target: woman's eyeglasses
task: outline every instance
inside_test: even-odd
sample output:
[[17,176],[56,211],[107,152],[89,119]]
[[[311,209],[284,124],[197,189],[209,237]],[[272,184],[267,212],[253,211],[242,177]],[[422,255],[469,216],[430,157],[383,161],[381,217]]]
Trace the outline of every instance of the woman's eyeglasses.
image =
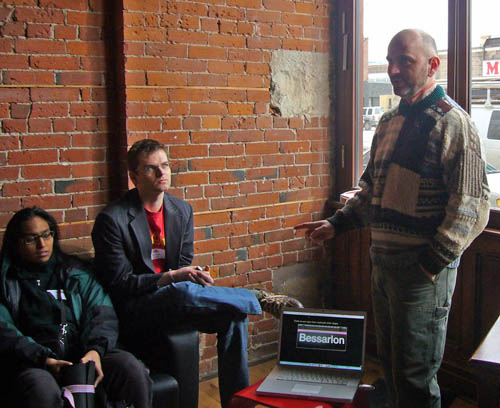
[[38,242],[39,239],[43,239],[44,241],[48,241],[54,237],[54,231],[49,230],[42,233],[38,235],[27,235],[23,237],[20,238],[23,243],[27,245],[32,245]]

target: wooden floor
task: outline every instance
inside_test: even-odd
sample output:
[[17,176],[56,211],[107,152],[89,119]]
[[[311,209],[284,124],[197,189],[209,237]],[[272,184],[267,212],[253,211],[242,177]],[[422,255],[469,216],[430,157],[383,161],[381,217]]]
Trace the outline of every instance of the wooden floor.
[[[199,408],[220,408],[220,402],[218,384],[217,378],[213,378],[200,383],[199,404]],[[250,367],[249,371],[250,379],[250,383],[254,383],[266,376],[274,366],[276,362],[275,359]],[[367,360],[367,362],[363,378],[363,383],[368,384],[372,384],[378,379],[382,377],[380,369],[376,364],[371,361]],[[449,408],[477,408],[475,401],[466,400],[456,397],[452,404]]]

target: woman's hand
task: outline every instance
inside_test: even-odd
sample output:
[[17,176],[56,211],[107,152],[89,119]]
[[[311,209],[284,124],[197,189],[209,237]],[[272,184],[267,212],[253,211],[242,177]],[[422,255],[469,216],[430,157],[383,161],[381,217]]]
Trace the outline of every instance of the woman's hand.
[[58,376],[62,367],[66,366],[73,365],[73,363],[68,361],[62,360],[58,360],[53,358],[47,357],[45,364],[47,369],[52,375],[57,376]]
[[94,385],[96,387],[103,378],[104,376],[101,365],[101,361],[100,356],[98,352],[94,350],[90,350],[81,358],[80,363],[86,363],[90,361],[92,361],[95,363],[95,367],[97,375]]

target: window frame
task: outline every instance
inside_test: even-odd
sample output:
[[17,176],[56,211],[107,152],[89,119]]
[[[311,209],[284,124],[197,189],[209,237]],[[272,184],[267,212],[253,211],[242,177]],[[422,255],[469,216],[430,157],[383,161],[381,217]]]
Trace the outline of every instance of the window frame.
[[[357,106],[356,100],[363,100],[362,71],[366,54],[363,49],[363,0],[339,0],[335,2],[334,17],[334,68],[335,88],[333,92],[335,99],[333,121],[334,140],[332,156],[333,160],[332,169],[334,182],[332,186],[332,195],[337,202],[341,193],[352,189],[356,185],[362,170],[362,145],[356,136],[362,128],[362,107]],[[471,97],[471,52],[470,31],[471,0],[448,0],[448,38],[447,93],[461,106],[470,113]],[[491,209],[488,228],[500,228],[500,211]]]

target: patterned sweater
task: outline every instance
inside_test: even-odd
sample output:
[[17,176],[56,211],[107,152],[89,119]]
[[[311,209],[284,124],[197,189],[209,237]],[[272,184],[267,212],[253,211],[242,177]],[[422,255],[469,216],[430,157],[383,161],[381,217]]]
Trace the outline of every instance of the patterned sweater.
[[359,182],[360,190],[329,220],[334,226],[337,235],[354,228],[370,226],[373,250],[389,254],[405,251],[418,251],[420,264],[431,273],[436,274],[458,258],[487,224],[489,213],[488,197],[489,193],[484,162],[481,156],[480,140],[476,128],[467,114],[438,85],[432,93],[414,105],[409,105],[402,100],[399,106],[383,115],[374,136],[368,165]]

